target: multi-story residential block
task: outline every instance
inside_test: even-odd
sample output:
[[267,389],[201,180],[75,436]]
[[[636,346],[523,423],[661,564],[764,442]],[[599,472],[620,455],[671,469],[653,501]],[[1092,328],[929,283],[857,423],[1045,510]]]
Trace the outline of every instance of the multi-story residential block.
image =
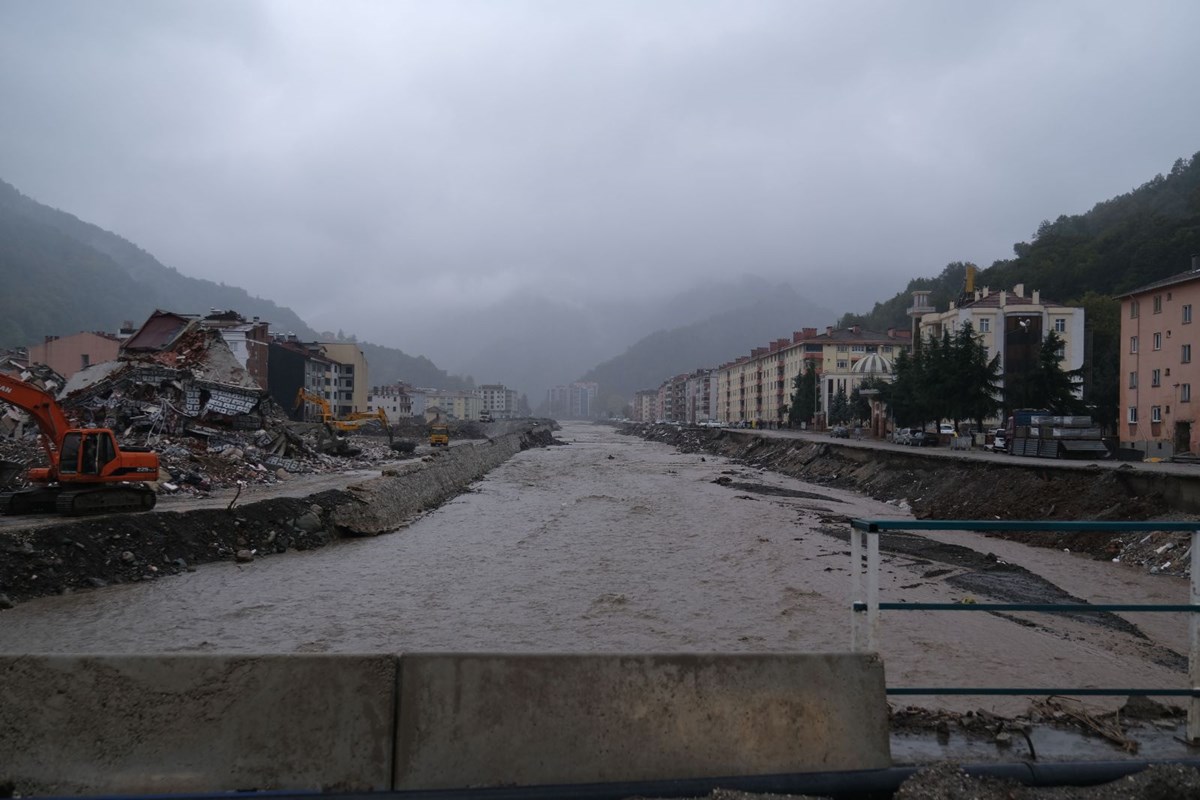
[[[1033,290],[1027,297],[1024,284],[1017,284],[1011,293],[1004,290],[993,292],[987,288],[976,290],[965,303],[950,303],[950,308],[942,312],[921,313],[918,322],[921,340],[942,336],[943,331],[955,332],[969,321],[990,359],[998,353],[1001,357],[1005,376],[1025,374],[1037,361],[1043,341],[1051,330],[1064,342],[1059,354],[1063,370],[1077,370],[1084,364],[1085,332],[1085,312],[1083,308],[1067,306],[1041,297],[1039,290]],[[914,293],[914,307],[919,306],[918,293]]]
[[487,413],[494,419],[511,419],[518,416],[518,393],[501,384],[487,384],[477,387],[476,392],[480,397],[482,411]]
[[699,369],[687,376],[685,384],[684,397],[685,408],[683,417],[685,421],[692,424],[716,420],[718,382],[715,369]]
[[1139,450],[1147,457],[1168,458],[1183,452],[1195,453],[1200,445],[1200,414],[1192,395],[1193,388],[1200,388],[1200,362],[1193,360],[1193,353],[1200,357],[1200,333],[1194,320],[1195,310],[1200,309],[1200,255],[1193,256],[1190,270],[1135,289],[1122,298],[1119,439],[1121,447]]
[[556,418],[586,419],[598,416],[600,412],[596,404],[599,387],[596,382],[577,382],[569,385],[552,387],[547,392],[547,405],[549,416]]
[[635,394],[632,410],[632,419],[641,422],[654,422],[659,418],[658,405],[658,390],[653,388],[648,390],[638,390]]
[[330,392],[327,397],[333,405],[335,414],[340,417],[353,412],[365,412],[367,408],[367,395],[370,387],[367,361],[364,353],[355,342],[319,342],[318,346],[322,354],[333,362],[328,375]]
[[322,354],[316,343],[301,343],[294,334],[274,336],[269,344],[268,371],[267,375],[268,391],[273,400],[290,413],[294,418],[309,421],[320,421],[322,412],[316,405],[302,402],[297,405],[297,397],[300,389],[324,399],[332,405],[332,374],[335,366],[333,361]]
[[425,389],[425,415],[429,416],[430,409],[436,407],[444,416],[448,415],[454,419],[479,421],[482,408],[482,399],[473,391],[461,390]]
[[116,360],[120,351],[120,339],[115,335],[103,332],[82,332],[67,336],[46,336],[42,343],[27,347],[29,362],[49,366],[65,378],[68,379],[80,370],[95,364]]
[[818,396],[814,399],[817,407],[817,426],[822,427],[830,404],[837,391],[844,390],[849,395],[868,375],[853,372],[854,364],[872,354],[891,359],[911,346],[911,335],[905,331],[874,332],[855,327],[837,330],[830,326],[818,335],[816,328],[805,328],[792,334],[791,339],[779,339],[764,347],[754,349],[751,354],[719,367],[716,372],[717,393],[716,408],[717,419],[728,424],[748,424],[761,427],[783,425],[787,420],[795,379],[811,363],[820,376]]
[[367,397],[367,411],[373,413],[382,409],[390,421],[414,416],[412,398],[412,387],[404,383],[396,383],[391,385],[372,387]]

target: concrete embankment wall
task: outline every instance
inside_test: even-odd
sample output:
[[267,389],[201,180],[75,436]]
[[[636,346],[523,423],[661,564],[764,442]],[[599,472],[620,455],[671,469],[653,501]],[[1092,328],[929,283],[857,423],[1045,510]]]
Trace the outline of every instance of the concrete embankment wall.
[[152,580],[194,568],[196,564],[319,548],[343,537],[377,534],[398,529],[422,512],[438,506],[523,449],[553,444],[551,427],[527,424],[509,433],[436,451],[432,456],[403,463],[378,478],[365,480],[347,490],[331,490],[301,498],[276,498],[215,508],[71,519],[49,526],[5,529],[0,536],[0,615],[7,606],[31,598],[117,583]]
[[351,535],[372,535],[393,530],[423,510],[435,507],[459,493],[468,485],[533,443],[544,444],[549,442],[549,429],[539,428],[532,431],[505,434],[484,442],[446,448],[435,452],[429,461],[409,465],[347,489],[353,500],[334,509],[329,522],[340,532]]
[[875,769],[890,766],[883,665],[876,656],[865,654],[675,655],[570,655],[428,654],[421,655],[155,656],[0,656],[0,784],[10,782],[22,795],[280,790],[356,791],[602,782]]
[[1099,464],[999,455],[981,459],[942,448],[906,448],[861,446],[844,440],[762,435],[752,431],[724,429],[680,429],[670,426],[643,425],[626,427],[625,432],[673,445],[685,451],[717,454],[808,481],[854,489],[881,500],[904,500],[918,517],[951,519],[1151,519],[1173,513],[1200,514],[1200,473],[1145,472],[1132,465]]

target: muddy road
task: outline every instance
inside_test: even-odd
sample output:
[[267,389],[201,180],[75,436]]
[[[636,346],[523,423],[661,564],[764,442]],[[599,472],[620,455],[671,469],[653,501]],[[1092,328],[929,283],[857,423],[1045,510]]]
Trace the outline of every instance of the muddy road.
[[[521,452],[463,494],[396,533],[243,563],[213,563],[171,578],[30,600],[0,614],[0,652],[12,653],[503,651],[662,652],[844,651],[850,647],[848,517],[904,517],[897,505],[619,434],[611,428],[570,423],[557,436],[570,445]],[[977,613],[885,612],[881,648],[891,686],[1042,685],[1182,687],[1186,677],[1186,625],[1180,615],[1108,614],[1099,616]],[[892,535],[884,542],[881,599],[937,602],[1012,601],[1021,596],[1065,601],[1185,603],[1187,580],[1053,550],[963,533],[943,532],[920,536]],[[1027,698],[912,697],[912,703],[961,710],[984,707],[1004,714],[1025,711]]]

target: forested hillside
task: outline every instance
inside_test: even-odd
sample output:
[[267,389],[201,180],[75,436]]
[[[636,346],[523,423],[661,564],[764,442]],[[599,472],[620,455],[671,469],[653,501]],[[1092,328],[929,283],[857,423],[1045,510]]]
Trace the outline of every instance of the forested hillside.
[[[1062,302],[1076,302],[1089,292],[1116,297],[1139,286],[1189,269],[1191,254],[1200,252],[1200,152],[1190,159],[1178,159],[1168,175],[1158,175],[1132,192],[1098,203],[1084,215],[1060,216],[1054,222],[1042,221],[1031,241],[1014,244],[1015,258],[997,261],[979,272],[976,284],[997,289],[1011,289],[1017,282],[1041,290],[1043,296]],[[838,325],[860,324],[875,329],[911,324],[904,310],[910,305],[912,290],[932,289],[932,299],[939,309],[960,295],[966,263],[957,261],[946,266],[936,278],[913,279],[905,291],[876,305],[869,314],[844,314]]]
[[[83,331],[116,331],[125,320],[138,324],[157,308],[187,313],[206,313],[211,309],[233,309],[247,318],[257,316],[271,323],[272,332],[291,333],[312,341],[320,336],[293,311],[264,298],[251,296],[243,289],[183,275],[121,237],[22,195],[16,188],[0,180],[0,281],[4,287],[0,318],[0,348],[26,346],[42,341],[46,335],[68,335]],[[466,383],[445,373],[426,358],[410,356],[394,348],[362,344],[369,361],[371,382],[378,384],[404,380],[422,386],[459,389]]]
[[[1014,258],[997,261],[977,274],[976,286],[1010,290],[1018,283],[1040,290],[1043,298],[1085,307],[1091,347],[1084,368],[1085,399],[1104,422],[1115,423],[1117,410],[1119,353],[1119,297],[1137,287],[1190,269],[1192,254],[1200,253],[1200,152],[1189,159],[1178,159],[1169,174],[1157,176],[1131,192],[1096,204],[1088,213],[1042,221],[1031,241],[1014,244]],[[906,313],[914,290],[930,290],[934,306],[943,310],[962,293],[967,263],[957,261],[946,266],[936,278],[912,279],[905,291],[877,304],[868,315],[844,314],[839,326],[858,324],[875,329],[912,324]]]

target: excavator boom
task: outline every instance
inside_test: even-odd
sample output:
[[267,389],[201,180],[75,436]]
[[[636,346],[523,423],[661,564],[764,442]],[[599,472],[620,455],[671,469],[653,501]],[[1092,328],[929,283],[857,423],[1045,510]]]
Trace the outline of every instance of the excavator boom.
[[27,475],[33,487],[0,493],[0,513],[23,513],[33,511],[56,511],[69,514],[147,510],[155,505],[156,493],[141,482],[158,480],[159,465],[158,456],[147,448],[120,447],[112,431],[104,428],[73,428],[55,398],[44,390],[8,375],[0,374],[0,400],[26,411],[38,426],[41,441],[49,460],[49,467],[31,469]]

